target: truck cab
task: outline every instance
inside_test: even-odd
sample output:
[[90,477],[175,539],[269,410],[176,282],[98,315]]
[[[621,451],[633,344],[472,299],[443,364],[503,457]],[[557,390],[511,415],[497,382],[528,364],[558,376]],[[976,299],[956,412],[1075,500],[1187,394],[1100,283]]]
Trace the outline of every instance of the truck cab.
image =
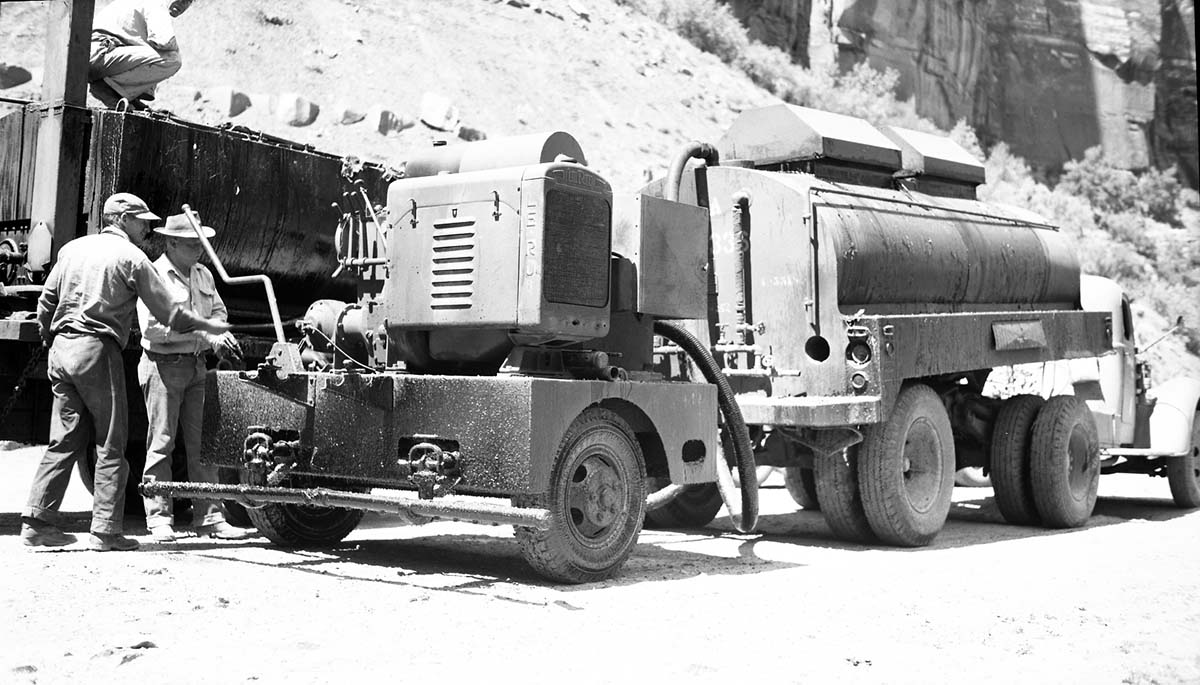
[[1175,501],[1180,507],[1200,507],[1200,380],[1184,377],[1173,377],[1158,385],[1152,385],[1150,365],[1140,360],[1129,299],[1117,283],[1106,278],[1084,274],[1081,278],[1081,305],[1087,310],[1111,313],[1113,355],[1068,361],[1070,383],[1075,395],[1085,401],[1094,418],[1100,441],[1103,473],[1129,472],[1168,476]]

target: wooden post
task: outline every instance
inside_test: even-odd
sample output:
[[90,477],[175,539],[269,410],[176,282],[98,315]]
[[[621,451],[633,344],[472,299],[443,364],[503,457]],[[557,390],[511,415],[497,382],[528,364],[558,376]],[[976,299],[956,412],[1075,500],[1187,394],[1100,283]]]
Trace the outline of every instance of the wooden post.
[[42,93],[41,123],[38,129],[32,201],[28,256],[29,268],[34,271],[45,270],[63,244],[77,236],[84,163],[87,155],[87,116],[70,116],[66,107],[86,107],[91,30],[96,0],[48,0],[45,63]]

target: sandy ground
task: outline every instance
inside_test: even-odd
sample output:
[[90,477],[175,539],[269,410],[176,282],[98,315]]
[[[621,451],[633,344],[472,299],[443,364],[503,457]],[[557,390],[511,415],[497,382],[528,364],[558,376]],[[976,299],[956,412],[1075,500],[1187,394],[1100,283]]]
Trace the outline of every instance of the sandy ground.
[[[524,565],[509,528],[447,523],[408,528],[372,515],[341,546],[325,552],[288,552],[259,538],[240,542],[188,540],[172,545],[151,544],[139,520],[129,522],[145,547],[134,554],[26,550],[17,538],[18,513],[40,449],[26,448],[0,453],[6,475],[0,494],[0,682],[60,683],[167,680],[173,683],[233,683],[416,682],[559,683],[662,682],[859,683],[1200,683],[1200,513],[1173,509],[1165,480],[1137,476],[1107,476],[1095,516],[1084,530],[1057,532],[1002,525],[988,488],[957,489],[950,522],[932,547],[918,550],[872,549],[833,541],[819,514],[799,511],[782,488],[768,480],[760,534],[738,536],[720,521],[701,531],[645,531],[622,576],[610,582],[574,587],[545,584]],[[76,481],[66,503],[76,533],[86,531],[90,499]]]

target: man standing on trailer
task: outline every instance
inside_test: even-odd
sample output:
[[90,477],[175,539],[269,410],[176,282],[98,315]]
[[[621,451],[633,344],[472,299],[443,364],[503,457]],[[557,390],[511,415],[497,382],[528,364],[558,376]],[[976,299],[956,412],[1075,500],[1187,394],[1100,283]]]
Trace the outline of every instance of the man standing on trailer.
[[134,108],[144,108],[147,101],[154,99],[156,85],[179,72],[182,62],[172,19],[182,14],[194,0],[115,0],[96,14],[93,24],[89,73],[90,93],[110,109],[123,98]]
[[57,527],[58,513],[76,460],[87,457],[89,442],[94,438],[96,447],[91,532],[87,547],[97,551],[137,549],[139,543],[122,535],[128,465],[124,457],[128,410],[122,358],[139,296],[157,317],[175,331],[201,330],[216,336],[229,331],[225,322],[204,318],[174,299],[153,264],[140,248],[149,230],[149,221],[159,219],[138,196],[119,192],[106,200],[103,209],[104,227],[100,233],[77,238],[63,246],[42,290],[37,309],[39,332],[48,348],[47,369],[53,395],[49,446],[35,474],[28,502],[22,518],[21,538],[26,546],[62,546],[76,541]]
[[[202,331],[176,332],[156,317],[145,301],[139,301],[138,310],[144,352],[138,369],[139,380],[146,403],[148,422],[145,474],[165,481],[171,479],[172,455],[178,428],[185,447],[189,481],[216,482],[216,469],[199,462],[206,375],[205,354],[210,349],[224,357],[241,357],[240,345],[230,332],[214,335]],[[153,231],[165,237],[165,252],[153,263],[176,301],[183,302],[200,316],[226,321],[227,310],[216,288],[212,273],[199,262],[204,247],[184,214],[169,216],[164,226]],[[248,532],[226,523],[219,500],[196,500],[192,506],[196,535],[227,539],[240,539],[248,536]],[[155,542],[170,542],[178,539],[173,524],[173,500],[168,496],[144,497],[147,526]],[[201,226],[207,239],[216,235],[211,227]]]

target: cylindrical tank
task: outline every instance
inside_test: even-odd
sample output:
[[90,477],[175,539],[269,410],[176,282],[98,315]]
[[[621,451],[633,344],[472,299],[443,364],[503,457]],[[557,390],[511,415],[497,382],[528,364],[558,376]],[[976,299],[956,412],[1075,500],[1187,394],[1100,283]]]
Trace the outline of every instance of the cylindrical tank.
[[982,203],[923,197],[920,202],[906,200],[897,192],[864,188],[859,194],[814,191],[814,213],[819,231],[836,241],[838,303],[846,307],[889,304],[1014,305],[1075,305],[1079,299],[1079,263],[1068,238],[1055,230],[1025,221],[1013,212]]

